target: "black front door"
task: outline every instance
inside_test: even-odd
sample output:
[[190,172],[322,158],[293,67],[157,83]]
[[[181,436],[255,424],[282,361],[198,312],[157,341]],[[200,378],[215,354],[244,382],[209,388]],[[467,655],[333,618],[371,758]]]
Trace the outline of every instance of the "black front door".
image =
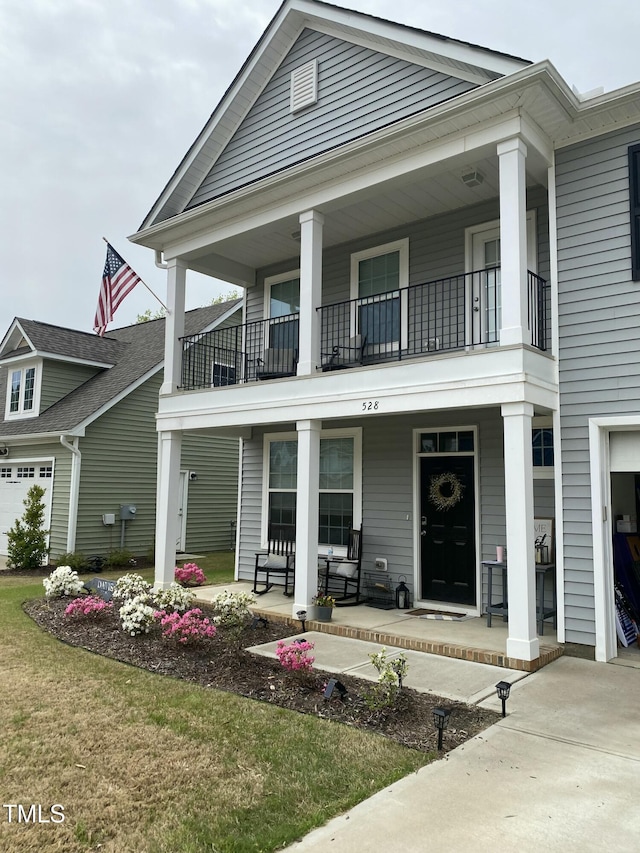
[[462,456],[420,457],[421,491],[421,522],[420,526],[421,558],[421,599],[476,606],[475,504],[474,481],[474,458]]

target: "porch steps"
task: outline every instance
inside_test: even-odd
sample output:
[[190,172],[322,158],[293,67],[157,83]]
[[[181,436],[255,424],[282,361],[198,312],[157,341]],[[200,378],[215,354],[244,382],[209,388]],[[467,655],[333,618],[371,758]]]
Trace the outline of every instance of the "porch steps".
[[[310,620],[305,623],[306,630],[335,635],[390,646],[463,660],[486,664],[524,672],[534,672],[562,656],[564,651],[562,646],[540,646],[540,657],[532,661],[524,661],[508,657],[503,653],[493,650],[475,648],[449,642],[434,641],[402,636],[402,634],[359,627],[341,625],[331,622],[324,622]],[[275,622],[286,624],[296,631],[300,631],[300,621],[290,616],[267,609],[252,606],[251,610],[254,615]]]

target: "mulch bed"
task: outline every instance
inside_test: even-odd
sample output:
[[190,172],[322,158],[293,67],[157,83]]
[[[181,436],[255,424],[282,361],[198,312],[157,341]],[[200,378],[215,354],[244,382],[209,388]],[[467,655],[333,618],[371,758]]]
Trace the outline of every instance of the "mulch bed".
[[[325,701],[323,694],[326,683],[334,675],[315,669],[303,679],[285,671],[277,661],[247,652],[246,647],[274,641],[292,635],[292,629],[283,624],[272,622],[245,627],[239,637],[232,637],[220,628],[216,636],[199,647],[187,647],[162,638],[158,629],[149,634],[132,637],[121,630],[116,605],[113,612],[96,618],[68,617],[63,614],[70,599],[40,599],[27,602],[23,609],[41,628],[66,643],[158,674],[190,681],[206,688],[214,688],[302,713],[313,715],[375,732],[413,749],[428,752],[435,750],[437,740],[433,720],[433,708],[446,706],[452,710],[449,727],[444,733],[443,752],[453,749],[494,723],[500,716],[491,711],[403,688],[393,708],[369,709],[364,697],[375,684],[347,675],[338,676],[348,690],[344,702],[337,698]],[[211,615],[206,605],[198,604],[206,615]]]

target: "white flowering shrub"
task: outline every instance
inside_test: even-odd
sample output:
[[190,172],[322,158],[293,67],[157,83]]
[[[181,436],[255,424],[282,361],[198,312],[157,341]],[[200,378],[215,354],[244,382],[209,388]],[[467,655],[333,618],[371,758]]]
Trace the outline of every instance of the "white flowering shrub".
[[251,615],[249,607],[256,602],[256,597],[253,593],[237,592],[236,593],[225,590],[212,598],[211,605],[215,612],[213,619],[214,624],[230,627],[234,627],[241,626]]
[[181,612],[187,611],[191,606],[195,598],[195,593],[176,582],[172,582],[168,588],[157,590],[153,592],[153,602],[156,606],[158,610]]
[[77,571],[73,570],[68,566],[59,566],[48,577],[43,579],[43,584],[45,591],[47,597],[57,597],[79,595],[82,591],[84,586],[78,575]]
[[141,575],[133,573],[121,576],[116,583],[113,594],[114,599],[126,601],[135,597],[140,597],[149,598],[151,593],[151,585],[143,579]]
[[140,634],[149,632],[154,622],[155,607],[149,606],[146,595],[141,595],[126,599],[119,611],[122,629],[132,636],[136,636]]

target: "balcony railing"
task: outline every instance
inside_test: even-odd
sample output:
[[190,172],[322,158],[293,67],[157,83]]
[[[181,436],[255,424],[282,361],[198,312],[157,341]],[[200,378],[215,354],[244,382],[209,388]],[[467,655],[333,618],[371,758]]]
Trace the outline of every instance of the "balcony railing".
[[[498,344],[501,312],[500,267],[440,279],[398,290],[319,307],[321,364],[323,370],[373,364]],[[182,390],[222,386],[295,375],[299,348],[299,316],[292,314],[182,338],[183,347]],[[528,321],[531,345],[543,351],[548,348],[550,301],[549,284],[534,273],[528,272]]]

